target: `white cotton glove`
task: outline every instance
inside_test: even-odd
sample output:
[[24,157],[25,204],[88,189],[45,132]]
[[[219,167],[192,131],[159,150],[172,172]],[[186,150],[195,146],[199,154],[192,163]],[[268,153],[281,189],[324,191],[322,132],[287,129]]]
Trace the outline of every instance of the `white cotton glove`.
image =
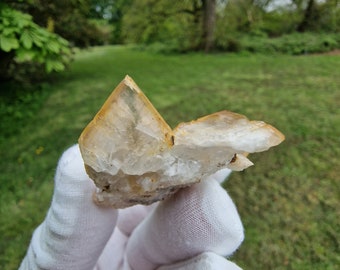
[[213,252],[222,256],[227,256],[232,254],[237,248],[243,240],[243,228],[235,207],[232,201],[223,188],[215,181],[211,179],[203,181],[203,182],[181,190],[169,199],[159,204],[135,229],[132,233],[127,243],[126,254],[127,260],[132,269],[145,270],[150,269],[154,269],[162,265],[166,265],[193,257],[207,251]]
[[234,263],[227,260],[223,257],[216,254],[212,252],[206,252],[187,260],[167,266],[162,266],[156,269],[159,270],[214,270],[243,270],[239,267]]
[[223,269],[236,270],[240,268],[223,257],[231,255],[243,241],[243,228],[234,204],[226,192],[219,184],[231,171],[226,170],[220,171],[203,182],[181,190],[169,199],[151,206],[135,206],[119,211],[119,217],[117,222],[118,211],[113,209],[97,207],[92,201],[92,194],[95,188],[93,183],[86,174],[78,146],[74,146],[64,153],[58,165],[55,180],[55,189],[52,204],[45,220],[35,231],[25,258],[20,266],[20,270],[35,269],[86,269],[109,270],[146,270],[156,269],[160,270]]
[[78,146],[73,146],[65,152],[59,162],[55,177],[55,185],[52,203],[50,208],[44,221],[35,231],[25,258],[22,262],[20,269],[58,269],[62,270],[69,269],[77,269],[82,270],[93,269],[100,255],[112,233],[116,223],[118,211],[110,208],[102,208],[95,205],[92,201],[92,197],[95,187],[92,180],[90,181],[84,169],[84,165],[80,155]]

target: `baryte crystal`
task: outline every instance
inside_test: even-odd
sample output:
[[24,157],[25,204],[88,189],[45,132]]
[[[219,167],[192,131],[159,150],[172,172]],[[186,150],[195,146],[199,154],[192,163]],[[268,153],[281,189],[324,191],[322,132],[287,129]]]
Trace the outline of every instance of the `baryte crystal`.
[[226,168],[239,171],[244,169],[254,164],[246,156],[250,153],[264,151],[282,142],[285,138],[277,129],[261,121],[249,121],[245,116],[227,111],[222,111],[200,118],[195,121],[179,124],[173,131],[168,125],[139,88],[130,77],[126,76],[106,101],[98,113],[83,131],[79,139],[79,144],[87,173],[94,181],[98,189],[94,200],[99,204],[108,205],[118,208],[124,208],[136,204],[149,204],[167,198],[181,188],[198,182],[221,169]]

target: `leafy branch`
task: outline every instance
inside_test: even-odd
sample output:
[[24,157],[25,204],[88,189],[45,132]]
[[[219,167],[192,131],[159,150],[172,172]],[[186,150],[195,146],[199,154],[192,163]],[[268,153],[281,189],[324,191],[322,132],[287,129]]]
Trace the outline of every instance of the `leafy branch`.
[[[0,68],[2,72],[7,70],[7,73],[10,72],[8,67],[12,64],[19,65],[23,63],[41,64],[47,73],[54,72],[52,71],[59,72],[65,69],[66,65],[70,62],[71,50],[68,41],[57,35],[34,23],[31,16],[11,8],[6,5],[0,5],[0,51],[2,55],[11,55],[6,63],[2,63]],[[6,76],[12,77],[10,73]]]

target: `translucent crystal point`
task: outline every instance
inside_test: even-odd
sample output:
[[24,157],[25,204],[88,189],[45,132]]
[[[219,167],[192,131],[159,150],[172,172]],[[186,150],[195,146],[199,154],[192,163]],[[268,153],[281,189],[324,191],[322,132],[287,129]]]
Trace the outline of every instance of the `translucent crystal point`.
[[187,186],[200,181],[219,170],[225,168],[229,168],[233,170],[242,170],[254,164],[246,158],[248,153],[264,151],[282,142],[285,138],[277,129],[260,121],[249,121],[245,116],[227,111],[218,112],[187,123],[181,123],[173,131],[168,125],[139,88],[130,77],[126,76],[109,97],[94,118],[83,131],[79,139],[79,144],[87,173],[94,181],[99,190],[94,196],[97,203],[108,205],[118,208],[123,208],[136,204],[149,204],[169,197],[180,188]]

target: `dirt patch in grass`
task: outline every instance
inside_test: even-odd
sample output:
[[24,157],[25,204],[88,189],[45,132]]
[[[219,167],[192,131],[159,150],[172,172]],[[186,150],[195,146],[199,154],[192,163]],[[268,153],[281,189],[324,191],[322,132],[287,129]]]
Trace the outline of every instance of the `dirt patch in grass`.
[[318,53],[312,55],[334,55],[339,56],[340,54],[340,49],[335,49],[337,50],[333,50],[328,52],[322,53]]

